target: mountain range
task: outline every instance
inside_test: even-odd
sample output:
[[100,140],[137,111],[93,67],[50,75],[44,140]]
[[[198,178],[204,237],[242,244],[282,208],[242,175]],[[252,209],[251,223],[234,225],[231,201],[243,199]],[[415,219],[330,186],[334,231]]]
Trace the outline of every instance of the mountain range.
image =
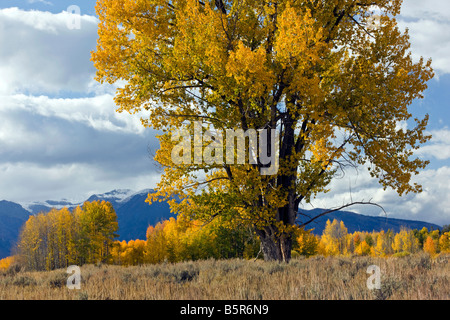
[[24,208],[32,214],[36,214],[40,212],[47,212],[54,208],[59,208],[66,207],[70,209],[80,206],[86,201],[90,202],[98,200],[102,200],[110,202],[114,208],[117,216],[119,227],[120,240],[146,239],[146,230],[149,225],[154,225],[162,220],[166,220],[176,215],[171,214],[169,205],[165,202],[158,202],[151,205],[145,202],[148,194],[153,189],[147,189],[137,192],[127,189],[117,189],[112,191],[101,194],[94,194],[84,201],[80,203],[73,203],[67,200],[53,201],[35,202],[24,204]]
[[[110,202],[116,211],[119,227],[119,240],[146,239],[146,231],[149,225],[154,225],[159,222],[176,216],[171,213],[169,205],[165,202],[154,203],[150,206],[145,201],[151,189],[142,190],[138,192],[126,189],[118,189],[105,193],[92,195],[86,201],[104,200]],[[76,203],[65,199],[57,201],[49,200],[41,202],[22,203],[20,204],[4,200],[0,202],[0,259],[10,255],[19,235],[22,226],[29,216],[42,212],[47,212],[54,208],[58,209],[65,207],[72,209],[84,202]],[[306,227],[316,234],[321,235],[328,219],[335,219],[343,221],[349,232],[362,231],[377,231],[390,229],[397,233],[402,227],[410,229],[421,229],[425,227],[429,230],[442,228],[437,225],[421,221],[404,220],[384,217],[367,216],[347,211],[337,211],[318,218]],[[301,214],[313,217],[325,211],[323,209],[315,209],[311,210],[300,210]]]
[[[343,221],[349,233],[352,233],[357,231],[378,232],[382,230],[391,230],[395,233],[398,233],[402,228],[411,229],[417,229],[419,230],[425,227],[429,230],[433,230],[442,229],[442,227],[435,224],[422,221],[408,220],[403,219],[389,218],[385,216],[372,216],[364,215],[348,211],[341,211],[343,210],[329,213],[316,219],[305,227],[306,230],[312,230],[313,234],[321,235],[325,228],[327,220],[333,221],[335,219],[339,221]],[[299,212],[310,217],[314,217],[326,211],[325,209],[313,209],[311,210],[299,210]],[[300,223],[300,219],[296,220]]]

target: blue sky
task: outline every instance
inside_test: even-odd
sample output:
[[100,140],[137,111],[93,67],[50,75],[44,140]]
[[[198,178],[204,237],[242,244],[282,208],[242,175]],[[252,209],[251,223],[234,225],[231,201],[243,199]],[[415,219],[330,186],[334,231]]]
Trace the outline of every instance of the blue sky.
[[96,0],[81,0],[77,1],[73,0],[2,0],[2,4],[0,4],[0,8],[16,7],[20,8],[24,10],[31,10],[48,11],[54,13],[59,13],[65,10],[72,5],[77,5],[81,10],[81,14],[83,14],[95,16],[95,8]]
[[[30,201],[67,198],[76,201],[81,201],[91,194],[106,192],[116,188],[137,190],[154,187],[160,173],[151,160],[149,151],[158,147],[154,130],[142,128],[138,115],[118,114],[113,101],[115,87],[103,86],[94,81],[95,70],[90,60],[90,51],[95,50],[97,35],[97,20],[95,16],[95,0],[74,1],[60,0],[1,0],[0,5],[0,198],[23,203]],[[432,58],[436,76],[430,83],[423,100],[416,101],[410,108],[414,116],[430,115],[429,131],[434,138],[418,152],[419,156],[430,160],[432,164],[414,179],[423,185],[424,193],[401,197],[389,190],[384,191],[363,169],[347,173],[345,177],[332,182],[332,191],[313,200],[314,207],[335,207],[353,201],[373,201],[383,206],[390,216],[446,224],[450,222],[450,0],[405,0],[399,20],[400,27],[409,29],[414,57]],[[70,5],[78,5],[82,14],[80,29],[69,29],[66,24],[70,16],[65,12]],[[377,215],[379,211],[366,207],[354,207],[355,211]]]

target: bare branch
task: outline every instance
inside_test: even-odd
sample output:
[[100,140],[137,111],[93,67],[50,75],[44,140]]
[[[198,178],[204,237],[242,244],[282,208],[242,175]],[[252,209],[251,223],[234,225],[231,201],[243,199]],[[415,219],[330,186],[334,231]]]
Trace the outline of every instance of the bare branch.
[[342,210],[342,209],[347,208],[351,206],[358,205],[370,205],[375,206],[381,209],[385,214],[387,217],[387,214],[384,208],[380,205],[369,201],[370,202],[354,202],[344,205],[340,207],[328,210],[318,215],[303,223],[297,226],[301,227],[300,228],[305,226],[317,219],[330,213]]
[[366,34],[373,38],[375,38],[375,36],[368,31],[365,27],[352,16],[350,15],[348,15],[349,18],[356,23],[358,27],[362,29]]

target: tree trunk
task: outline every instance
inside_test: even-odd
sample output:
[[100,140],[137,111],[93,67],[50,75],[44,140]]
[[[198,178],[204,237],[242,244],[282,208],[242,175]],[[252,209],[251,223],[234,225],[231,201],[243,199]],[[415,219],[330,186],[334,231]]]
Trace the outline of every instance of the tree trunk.
[[278,237],[271,232],[269,228],[265,228],[265,230],[258,230],[257,233],[260,239],[261,245],[261,249],[263,253],[265,261],[272,261],[289,262],[291,258],[292,242],[292,238],[289,234],[284,234]]
[[[291,259],[291,253],[293,242],[291,233],[285,232],[280,234],[274,225],[270,225],[261,230],[256,230],[256,232],[259,237],[261,244],[261,250],[264,255],[264,260],[271,261],[289,262]],[[298,203],[295,199],[295,194],[291,188],[288,193],[288,203],[283,207],[278,208],[278,211],[276,216],[276,220],[283,223],[286,226],[294,226],[296,220],[298,209]],[[292,181],[290,176],[287,180]]]

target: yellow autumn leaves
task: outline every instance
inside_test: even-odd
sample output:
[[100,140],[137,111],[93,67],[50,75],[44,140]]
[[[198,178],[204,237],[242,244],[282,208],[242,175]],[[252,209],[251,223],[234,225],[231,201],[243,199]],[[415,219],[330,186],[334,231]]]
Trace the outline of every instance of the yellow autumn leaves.
[[[169,199],[176,196],[188,200],[175,208],[195,217],[200,207],[210,219],[223,214],[243,219],[269,235],[265,238],[278,243],[277,236],[290,240],[288,225],[294,224],[300,202],[307,202],[326,189],[333,176],[334,169],[371,163],[371,174],[385,187],[391,187],[401,195],[410,192],[421,192],[421,187],[411,183],[412,176],[427,165],[427,160],[413,158],[413,151],[430,138],[424,134],[428,118],[416,121],[416,127],[403,131],[395,129],[395,124],[412,118],[407,109],[414,99],[421,98],[427,82],[433,75],[430,61],[415,62],[411,59],[409,36],[398,28],[395,16],[401,8],[401,0],[354,0],[304,1],[280,0],[268,2],[259,0],[232,1],[162,0],[99,0],[96,7],[100,19],[98,47],[91,57],[97,70],[97,80],[113,83],[123,80],[124,86],[118,89],[115,100],[120,111],[136,112],[144,109],[151,115],[142,121],[143,125],[164,132],[160,137],[162,147],[155,156],[165,170],[158,188],[158,195]],[[207,163],[188,165],[175,165],[171,158],[170,137],[174,130],[189,128],[191,121],[203,121],[206,128],[224,132],[228,129],[274,129],[279,131],[279,147],[274,150],[279,156],[280,170],[270,177],[254,176],[264,165],[260,162],[251,165],[213,166]],[[374,6],[381,23],[375,28],[366,29],[375,16]]]
[[81,265],[87,263],[109,262],[111,258],[111,249],[118,229],[117,216],[111,204],[104,201],[84,202],[83,207],[76,207],[72,212],[67,208],[53,209],[47,214],[42,213],[30,217],[26,222],[21,232],[17,247],[15,259],[25,267],[29,269],[40,270],[51,270],[59,268],[65,268],[73,264]]

